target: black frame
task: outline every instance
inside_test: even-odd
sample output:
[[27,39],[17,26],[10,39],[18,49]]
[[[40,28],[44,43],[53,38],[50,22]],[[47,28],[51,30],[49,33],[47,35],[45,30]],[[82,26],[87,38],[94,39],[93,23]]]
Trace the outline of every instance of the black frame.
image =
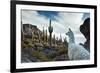
[[[11,45],[10,43],[11,48],[11,52],[10,50],[11,54],[10,53],[11,57],[11,62],[10,60],[11,67],[10,65],[11,70],[9,71],[14,72],[22,72],[37,71],[52,70],[67,69],[71,69],[84,68],[97,67],[97,6],[89,5],[84,5],[72,4],[68,4],[54,3],[39,2],[24,1],[11,1],[11,27],[10,34],[11,32],[10,39],[11,43],[10,41]],[[36,5],[49,6],[53,6],[57,7],[55,6],[62,7],[66,7],[81,8],[87,8],[94,9],[94,49],[95,47],[94,54],[94,64],[85,65],[81,65],[67,66],[52,67],[35,68],[21,69],[16,69],[16,49],[15,51],[16,47],[16,6],[17,4],[26,5]]]

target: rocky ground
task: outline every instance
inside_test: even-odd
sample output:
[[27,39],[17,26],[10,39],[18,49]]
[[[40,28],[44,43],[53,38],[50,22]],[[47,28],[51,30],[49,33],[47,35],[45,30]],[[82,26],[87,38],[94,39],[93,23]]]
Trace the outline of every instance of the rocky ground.
[[21,50],[21,61],[22,63],[35,62],[41,62],[54,61],[63,61],[68,60],[67,50],[65,49],[59,49],[51,48],[47,48],[43,49],[45,48],[40,49],[38,48],[39,49],[33,48],[25,48]]

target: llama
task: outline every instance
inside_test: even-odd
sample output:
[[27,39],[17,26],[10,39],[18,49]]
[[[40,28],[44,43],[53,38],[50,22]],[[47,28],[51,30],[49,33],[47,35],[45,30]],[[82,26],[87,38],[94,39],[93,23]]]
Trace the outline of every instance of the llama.
[[82,46],[78,44],[75,44],[75,38],[73,33],[69,27],[69,31],[65,34],[68,35],[69,39],[68,48],[68,56],[70,60],[89,60],[90,58],[90,53]]

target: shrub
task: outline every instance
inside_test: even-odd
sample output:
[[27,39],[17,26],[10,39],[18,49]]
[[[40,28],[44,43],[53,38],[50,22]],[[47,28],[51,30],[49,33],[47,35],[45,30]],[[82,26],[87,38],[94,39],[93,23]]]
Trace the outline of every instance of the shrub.
[[60,48],[58,51],[59,56],[60,55],[69,53],[67,52],[69,51],[65,48]]
[[26,46],[28,46],[28,48],[33,48],[34,46],[34,44],[30,43]]
[[27,44],[26,44],[22,42],[21,44],[21,48],[27,48]]
[[47,56],[49,59],[53,59],[54,58],[58,55],[57,52],[52,52],[47,55]]
[[37,51],[33,51],[32,55],[35,57],[36,57],[42,61],[50,61],[50,60],[46,55],[41,52]]

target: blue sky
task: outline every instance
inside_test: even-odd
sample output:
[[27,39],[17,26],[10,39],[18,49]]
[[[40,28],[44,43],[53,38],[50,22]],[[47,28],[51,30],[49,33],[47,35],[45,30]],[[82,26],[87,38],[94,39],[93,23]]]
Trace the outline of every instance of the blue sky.
[[51,19],[52,20],[56,20],[55,17],[56,15],[57,17],[59,12],[53,11],[37,11],[39,14],[45,16],[47,18]]
[[[82,25],[82,24],[86,18],[90,17],[90,14],[88,13],[81,13],[77,12],[79,13],[71,12],[62,12],[48,11],[39,11],[25,10],[27,11],[23,10],[22,11],[22,22],[24,23],[28,23],[34,25],[36,25],[42,32],[44,26],[45,31],[46,29],[48,30],[49,23],[50,19],[52,20],[51,24],[53,27],[53,36],[55,33],[56,37],[60,38],[60,33],[62,37],[63,38],[68,37],[64,34],[68,31],[68,28],[71,28],[74,33],[75,37],[76,44],[77,43],[84,43],[86,40],[82,33],[81,33],[79,29],[80,25]],[[49,36],[49,33],[48,34]]]
[[[53,11],[37,11],[39,14],[45,16],[47,18],[51,19],[52,20],[56,20],[55,17],[57,17],[59,12]],[[90,17],[90,14],[88,13],[84,13],[83,18],[82,16],[82,20],[84,20],[89,17]]]
[[86,18],[90,18],[90,14],[88,13],[84,13],[83,18],[82,16],[82,20],[85,20]]

